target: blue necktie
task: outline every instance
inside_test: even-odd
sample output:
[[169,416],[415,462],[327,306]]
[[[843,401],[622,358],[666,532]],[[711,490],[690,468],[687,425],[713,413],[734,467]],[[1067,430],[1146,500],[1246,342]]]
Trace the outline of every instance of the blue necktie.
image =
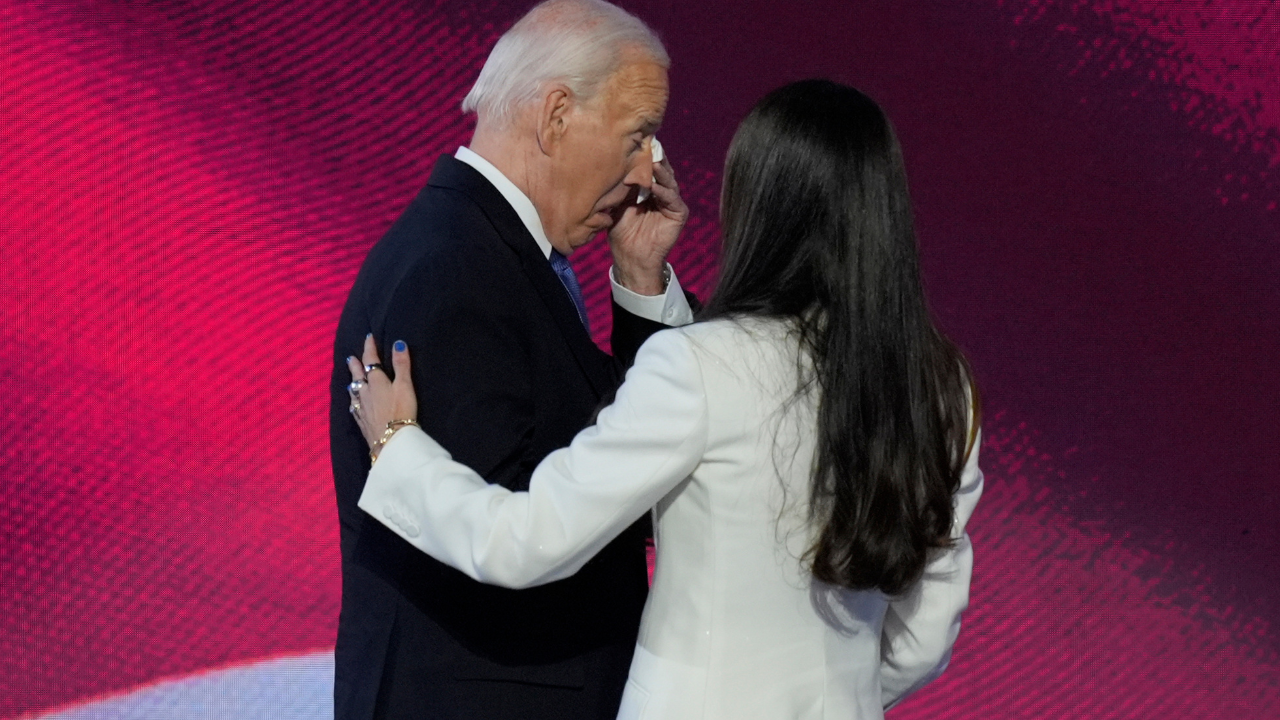
[[585,305],[575,273],[567,258],[552,248],[549,258],[551,266],[568,292],[576,308],[584,327],[590,335],[590,327]]

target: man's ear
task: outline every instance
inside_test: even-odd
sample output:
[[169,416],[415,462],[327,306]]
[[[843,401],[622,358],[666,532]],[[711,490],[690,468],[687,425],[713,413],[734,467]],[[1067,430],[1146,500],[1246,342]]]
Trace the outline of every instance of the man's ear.
[[551,87],[544,97],[538,119],[537,132],[539,145],[544,155],[551,155],[555,153],[568,130],[570,121],[569,117],[574,104],[574,96],[566,86],[556,85]]

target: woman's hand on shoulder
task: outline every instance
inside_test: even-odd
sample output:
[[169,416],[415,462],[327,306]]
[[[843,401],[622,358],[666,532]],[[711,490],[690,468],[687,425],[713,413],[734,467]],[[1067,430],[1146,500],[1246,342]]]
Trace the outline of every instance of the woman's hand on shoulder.
[[353,379],[348,388],[351,399],[350,410],[374,456],[395,429],[407,424],[417,424],[417,401],[411,377],[411,363],[407,346],[402,340],[393,344],[392,365],[395,377],[394,382],[382,366],[373,335],[368,335],[365,340],[362,358],[348,357],[347,363]]

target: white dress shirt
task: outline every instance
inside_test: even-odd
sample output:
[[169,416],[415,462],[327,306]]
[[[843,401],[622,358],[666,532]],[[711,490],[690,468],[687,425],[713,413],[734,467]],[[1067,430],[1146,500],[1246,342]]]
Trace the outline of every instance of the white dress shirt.
[[[670,326],[681,326],[693,322],[692,311],[672,268],[668,263],[667,268],[669,282],[664,294],[652,296],[638,294],[617,283],[611,267],[609,273],[613,298],[621,307],[637,316]],[[455,154],[455,158],[471,166],[483,175],[494,186],[513,208],[537,243],[545,257],[549,258],[553,247],[547,238],[537,210],[530,199],[496,167],[469,148],[461,146]]]
[[418,549],[480,581],[511,587],[527,587],[569,577],[636,519],[653,508],[657,564],[619,714],[619,720],[880,720],[886,708],[935,678],[945,668],[968,601],[973,555],[965,527],[983,490],[976,442],[966,460],[956,495],[951,548],[933,554],[922,579],[900,596],[838,588],[815,581],[801,559],[815,538],[807,520],[811,468],[816,447],[817,393],[796,397],[799,346],[792,327],[778,320],[711,321],[658,332],[643,345],[615,400],[566,448],[551,453],[534,470],[527,493],[489,484],[415,427],[402,428],[385,445],[367,480],[358,506]]

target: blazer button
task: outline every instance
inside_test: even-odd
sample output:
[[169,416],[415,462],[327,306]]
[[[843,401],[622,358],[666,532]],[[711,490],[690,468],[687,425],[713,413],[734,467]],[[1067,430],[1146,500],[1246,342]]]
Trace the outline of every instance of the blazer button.
[[394,513],[391,505],[389,503],[384,505],[384,509],[383,513],[384,517],[388,519],[393,519]]
[[406,536],[410,538],[416,538],[420,532],[418,526],[411,522],[409,522],[401,526]]

